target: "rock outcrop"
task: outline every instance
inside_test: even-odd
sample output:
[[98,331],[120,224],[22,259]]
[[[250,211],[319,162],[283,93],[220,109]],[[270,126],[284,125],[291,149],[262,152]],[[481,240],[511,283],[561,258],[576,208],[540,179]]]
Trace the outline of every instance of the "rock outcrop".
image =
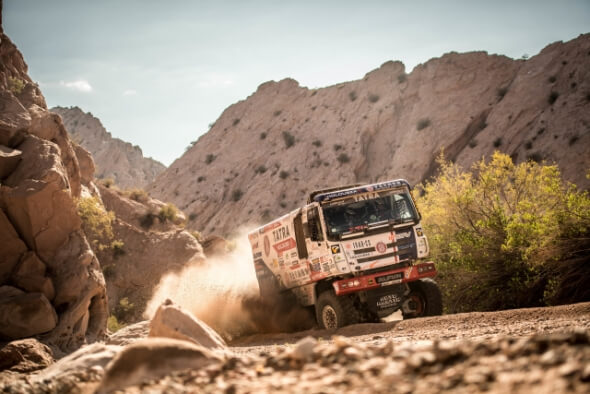
[[120,322],[130,323],[142,318],[146,306],[159,282],[165,274],[181,270],[189,264],[201,264],[205,258],[202,247],[194,236],[183,228],[185,216],[173,207],[137,191],[125,192],[113,187],[107,187],[98,183],[94,197],[87,196],[83,198],[95,198],[96,203],[102,204],[99,208],[103,216],[112,213],[112,218],[109,223],[113,235],[105,240],[103,232],[97,232],[92,229],[92,223],[84,223],[83,228],[91,241],[92,247],[98,257],[105,276],[110,313],[115,315]]
[[154,197],[173,202],[189,216],[188,227],[197,229],[207,235],[215,233],[225,236],[236,231],[242,225],[263,223],[303,204],[309,192],[315,189],[360,182],[406,177],[413,185],[433,175],[436,169],[436,157],[444,150],[446,157],[466,167],[497,150],[509,154],[518,162],[529,160],[556,162],[566,179],[585,189],[590,186],[590,180],[584,177],[590,165],[590,45],[590,33],[566,43],[559,42],[549,45],[537,55],[525,61],[479,52],[446,54],[418,66],[409,75],[401,62],[388,62],[359,80],[319,89],[307,89],[291,79],[264,83],[250,97],[227,108],[209,131],[157,178],[147,189]]
[[75,146],[70,140],[59,116],[49,112],[39,88],[27,75],[27,67],[18,49],[0,30],[0,244],[0,341],[36,336],[60,351],[68,351],[87,341],[92,341],[104,335],[107,316],[106,290],[103,276],[97,259],[86,239],[76,209],[76,202],[82,190],[82,178]]
[[111,179],[119,186],[123,188],[143,188],[153,181],[157,175],[164,171],[166,167],[158,161],[144,157],[141,148],[117,138],[113,138],[105,129],[98,118],[94,117],[91,113],[86,113],[77,107],[66,108],[62,107],[54,107],[49,110],[60,115],[71,138],[91,153],[98,168],[95,176],[100,179]]

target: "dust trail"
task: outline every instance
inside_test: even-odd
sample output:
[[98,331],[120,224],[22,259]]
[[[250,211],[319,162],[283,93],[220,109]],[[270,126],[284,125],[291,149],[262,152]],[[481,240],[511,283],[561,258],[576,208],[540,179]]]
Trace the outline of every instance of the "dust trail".
[[310,328],[312,321],[308,311],[297,307],[294,302],[286,303],[280,298],[262,300],[259,296],[258,284],[255,274],[250,245],[247,236],[247,230],[242,230],[231,242],[235,244],[235,248],[227,254],[210,257],[205,261],[188,266],[178,273],[169,273],[162,278],[146,308],[145,317],[151,318],[160,304],[168,298],[183,307],[208,324],[228,340],[242,335],[265,332],[291,331],[301,329]]

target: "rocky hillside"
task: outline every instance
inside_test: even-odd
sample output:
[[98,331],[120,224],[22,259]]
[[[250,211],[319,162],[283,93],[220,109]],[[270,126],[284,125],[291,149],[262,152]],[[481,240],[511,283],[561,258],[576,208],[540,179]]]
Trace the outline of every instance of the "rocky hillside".
[[81,221],[76,210],[76,200],[81,196],[91,159],[85,151],[71,142],[59,116],[48,111],[43,97],[37,85],[30,80],[22,55],[0,27],[0,342],[33,336],[37,336],[59,351],[69,351],[88,341],[100,339],[105,335],[107,312],[105,281],[98,261],[89,244],[81,227]]
[[102,179],[112,178],[116,184],[123,188],[142,188],[153,181],[166,167],[154,159],[144,157],[141,148],[117,138],[113,138],[109,132],[104,128],[99,119],[77,107],[66,108],[62,107],[54,107],[49,110],[60,115],[66,128],[72,139],[91,153],[97,166],[96,177]]
[[408,74],[401,62],[388,62],[359,80],[313,90],[301,86],[292,79],[264,83],[250,97],[227,108],[208,133],[158,177],[147,189],[156,197],[177,204],[189,217],[189,226],[209,233],[230,234],[242,225],[260,223],[301,205],[311,190],[328,186],[403,177],[416,184],[436,172],[435,159],[443,149],[446,157],[466,166],[496,150],[509,154],[517,162],[528,160],[556,162],[566,178],[584,188],[590,187],[585,175],[590,163],[590,33],[566,43],[558,42],[550,45],[529,60],[516,60],[483,52],[449,53],[420,65]]

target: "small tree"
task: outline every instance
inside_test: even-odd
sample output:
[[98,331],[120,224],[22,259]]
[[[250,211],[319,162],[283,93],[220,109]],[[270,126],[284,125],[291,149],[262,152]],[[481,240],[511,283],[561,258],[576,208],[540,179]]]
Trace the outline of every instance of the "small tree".
[[[474,164],[471,172],[465,172],[458,166],[440,159],[441,171],[436,179],[422,187],[423,195],[418,202],[431,246],[431,258],[438,262],[440,284],[446,299],[447,311],[489,310],[539,305],[555,302],[557,294],[562,294],[574,277],[570,265],[561,262],[579,253],[588,255],[588,236],[590,232],[590,197],[587,192],[578,192],[574,185],[564,186],[557,166],[527,162],[515,165],[507,155],[495,152],[488,164],[483,160]],[[584,288],[590,288],[587,278]],[[588,271],[588,264],[580,267]]]

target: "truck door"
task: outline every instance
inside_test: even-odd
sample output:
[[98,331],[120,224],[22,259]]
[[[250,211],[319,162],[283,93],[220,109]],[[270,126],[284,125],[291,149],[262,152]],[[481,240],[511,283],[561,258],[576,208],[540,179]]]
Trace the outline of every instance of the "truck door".
[[324,232],[321,219],[319,215],[319,210],[318,206],[311,205],[306,207],[303,217],[305,221],[303,225],[306,247],[308,254],[308,259],[310,263],[311,276],[314,281],[330,275],[338,273],[332,257],[332,254],[324,237]]

